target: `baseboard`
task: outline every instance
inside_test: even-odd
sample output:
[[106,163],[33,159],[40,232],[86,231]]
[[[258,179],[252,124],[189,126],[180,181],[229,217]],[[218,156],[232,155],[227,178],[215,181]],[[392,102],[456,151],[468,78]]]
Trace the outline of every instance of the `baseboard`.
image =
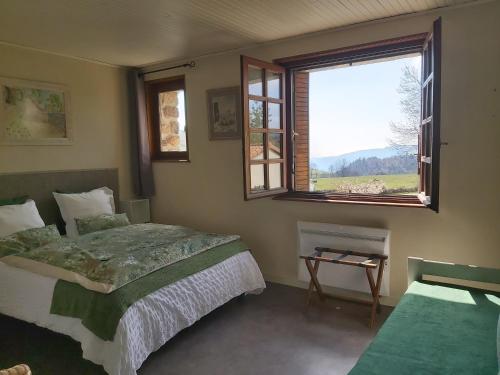
[[[366,293],[359,292],[328,286],[323,286],[324,293],[334,296],[338,296],[339,298],[354,299],[360,299],[368,301],[371,300],[371,296]],[[269,282],[274,283],[295,287],[303,289],[308,289],[308,283],[297,279],[287,278],[268,274],[264,274],[264,279]],[[396,306],[400,299],[389,296],[383,296],[380,300],[380,304],[387,306]]]

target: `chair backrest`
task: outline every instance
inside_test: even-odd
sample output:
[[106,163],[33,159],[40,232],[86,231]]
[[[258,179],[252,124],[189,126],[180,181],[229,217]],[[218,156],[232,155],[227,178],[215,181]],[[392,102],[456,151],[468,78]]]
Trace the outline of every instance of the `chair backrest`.
[[472,265],[464,265],[446,262],[433,261],[415,257],[408,257],[408,286],[414,281],[421,281],[424,275],[433,276],[437,276],[461,280],[465,280],[493,284],[500,284],[500,269],[496,268],[492,268],[480,267]]

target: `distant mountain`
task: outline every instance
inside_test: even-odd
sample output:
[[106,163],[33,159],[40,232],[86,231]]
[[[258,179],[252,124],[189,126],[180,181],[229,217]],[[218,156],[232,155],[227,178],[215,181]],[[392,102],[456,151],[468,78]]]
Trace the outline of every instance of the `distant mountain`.
[[310,162],[310,166],[323,171],[329,171],[329,167],[333,165],[334,172],[338,171],[341,167],[351,163],[358,159],[375,157],[381,159],[387,158],[400,155],[413,154],[417,153],[417,146],[403,146],[401,147],[390,147],[380,148],[361,150],[344,154],[333,156],[311,158]]
[[372,157],[366,158],[360,158],[340,168],[334,175],[336,177],[363,176],[383,175],[406,174],[412,174],[417,173],[417,160],[415,156],[414,156],[407,153],[385,158]]

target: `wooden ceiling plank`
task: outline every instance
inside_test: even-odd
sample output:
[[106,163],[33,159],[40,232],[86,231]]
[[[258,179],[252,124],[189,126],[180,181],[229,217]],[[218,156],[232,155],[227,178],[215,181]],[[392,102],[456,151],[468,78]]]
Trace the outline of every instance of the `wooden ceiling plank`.
[[0,14],[0,34],[4,43],[24,46],[64,55],[117,65],[142,66],[212,53],[309,33],[377,19],[453,5],[458,5],[479,0],[256,0],[173,0],[151,1],[141,3],[136,0],[74,0],[70,2],[57,0],[25,0],[4,2]]

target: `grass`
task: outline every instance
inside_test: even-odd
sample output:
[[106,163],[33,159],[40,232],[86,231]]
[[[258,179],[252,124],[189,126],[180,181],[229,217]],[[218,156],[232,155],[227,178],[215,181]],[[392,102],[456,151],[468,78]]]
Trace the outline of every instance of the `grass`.
[[418,185],[418,174],[400,174],[396,175],[382,175],[366,176],[344,177],[316,178],[315,191],[335,191],[340,185],[347,184],[365,184],[376,179],[382,181],[388,191],[404,191],[404,194],[416,194]]

